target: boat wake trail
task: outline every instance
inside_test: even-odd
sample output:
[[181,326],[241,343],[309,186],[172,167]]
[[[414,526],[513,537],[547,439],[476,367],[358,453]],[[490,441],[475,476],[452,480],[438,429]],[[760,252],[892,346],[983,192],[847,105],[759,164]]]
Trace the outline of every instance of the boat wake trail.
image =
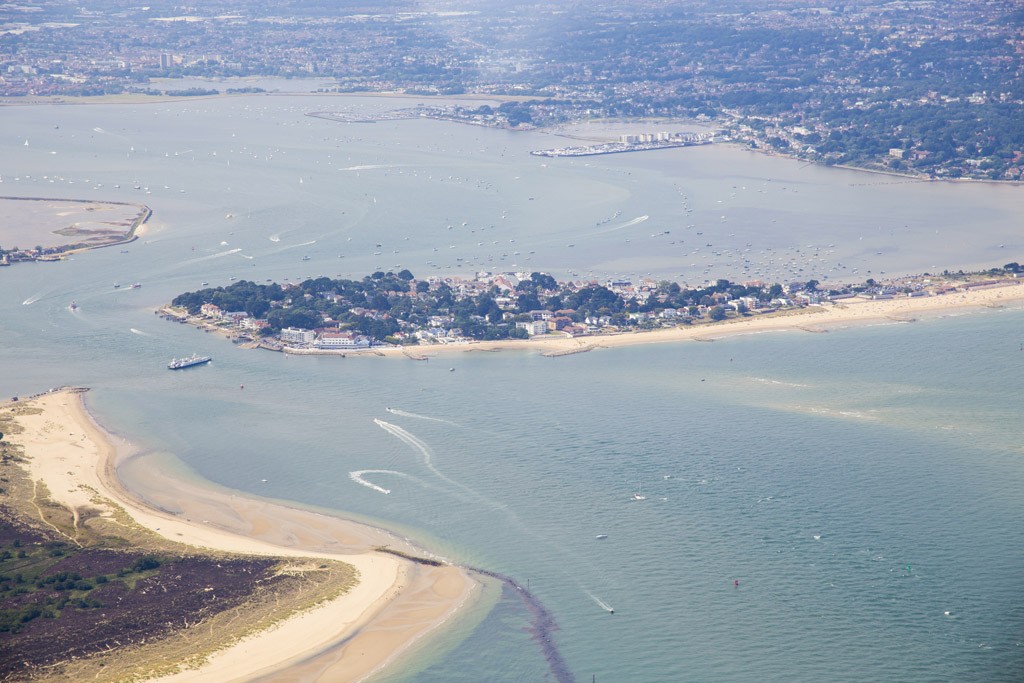
[[358,165],[337,169],[340,171],[356,171],[369,170],[386,169],[397,168],[400,166],[388,164],[371,164],[367,165]]
[[805,388],[809,386],[808,384],[793,383],[765,378],[759,377],[752,377],[751,380],[759,383],[801,388]]
[[649,215],[642,215],[622,225],[617,228],[618,229],[629,227],[641,223],[645,221],[649,218]]
[[243,250],[240,248],[235,248],[209,255],[200,257],[186,261],[186,263],[191,263],[214,259],[238,253]]
[[507,507],[488,499],[469,487],[453,480],[442,473],[432,463],[433,453],[429,446],[414,435],[399,426],[375,418],[373,422],[422,454],[424,466],[438,478],[451,486],[464,492],[476,499],[497,510],[508,513]]
[[598,597],[586,590],[586,594],[600,607],[604,610],[610,613],[614,613],[614,609],[609,605]]
[[422,454],[424,466],[442,480],[454,486],[468,490],[463,486],[452,480],[444,475],[436,469],[432,462],[433,453],[429,446],[424,442],[402,428],[379,419],[375,418],[373,422]]
[[432,463],[433,453],[429,446],[414,435],[399,426],[374,418],[374,423],[422,454],[424,466],[440,479],[452,486],[461,490],[506,516],[509,521],[509,526],[534,539],[540,544],[550,547],[553,553],[560,554],[567,560],[563,568],[566,578],[570,580],[600,606],[611,613],[613,609],[591,593],[580,580],[579,574],[570,573],[566,568],[578,565],[577,558],[560,545],[536,533],[536,531],[528,527],[505,505],[489,499],[472,489],[449,478],[440,472]]
[[41,299],[45,294],[45,292],[41,292],[31,296],[23,301],[22,305],[26,306],[31,305],[35,303]]
[[458,427],[461,426],[449,420],[422,415],[409,412],[394,408],[389,407],[385,409],[391,413],[398,416],[418,419],[422,420],[438,422]]
[[152,336],[151,334],[140,330],[135,328],[130,328],[130,333],[131,331],[134,335],[135,334],[143,336],[148,336],[146,337]]
[[275,242],[275,243],[280,241],[280,234],[271,235],[268,239],[273,242]]
[[610,233],[613,232],[628,228],[641,223],[649,219],[649,215],[642,215],[623,224],[605,230],[602,234]]
[[391,470],[359,470],[348,473],[351,480],[361,485],[386,495],[390,494],[391,490],[380,486],[373,483],[364,478],[363,475],[370,474],[387,474],[407,477],[404,473]]

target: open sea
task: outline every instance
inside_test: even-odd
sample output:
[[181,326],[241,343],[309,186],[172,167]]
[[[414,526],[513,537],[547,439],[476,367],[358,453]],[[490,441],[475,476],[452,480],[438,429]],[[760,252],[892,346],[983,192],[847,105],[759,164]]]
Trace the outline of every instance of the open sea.
[[[418,104],[416,100],[280,95],[137,105],[0,107],[0,195],[144,202],[155,211],[146,233],[134,243],[78,254],[67,261],[0,268],[0,395],[25,395],[63,384],[93,387],[86,400],[103,425],[139,446],[147,462],[243,492],[335,512],[391,528],[454,561],[510,575],[537,595],[557,621],[554,643],[576,681],[1019,681],[1024,679],[1024,449],[1019,390],[1024,376],[1024,308],[988,309],[825,333],[785,332],[545,358],[530,352],[454,354],[421,362],[374,358],[297,357],[239,349],[220,337],[162,320],[152,312],[178,293],[240,280],[360,277],[374,270],[408,268],[418,276],[540,269],[563,279],[655,276],[697,285],[708,278],[853,280],[902,273],[980,268],[1023,260],[1024,187],[928,183],[811,166],[720,146],[571,159],[539,158],[528,151],[579,143],[545,132],[516,133],[427,120],[340,123],[305,116],[315,110],[359,114]],[[375,679],[388,682],[557,681],[519,598],[492,588],[487,598]],[[168,373],[167,360],[195,352],[215,357],[209,366]],[[686,129],[686,124],[651,124],[651,131]]]

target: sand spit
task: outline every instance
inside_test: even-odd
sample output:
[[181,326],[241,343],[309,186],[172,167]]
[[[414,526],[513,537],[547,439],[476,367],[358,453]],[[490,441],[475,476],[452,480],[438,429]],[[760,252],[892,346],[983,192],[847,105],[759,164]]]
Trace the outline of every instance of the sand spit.
[[[116,475],[118,438],[102,430],[85,410],[83,390],[61,389],[19,402],[37,410],[21,411],[16,419],[23,431],[5,436],[5,440],[23,447],[26,457],[23,466],[35,486],[44,486],[51,500],[71,511],[77,527],[80,512],[89,511],[87,516],[114,519],[126,512],[133,522],[166,538],[197,550],[313,561],[341,561],[355,568],[359,582],[344,593],[288,617],[207,657],[202,665],[151,681],[192,681],[303,680],[360,681],[381,668],[448,619],[478,593],[478,585],[463,569],[447,564],[434,567],[417,564],[394,554],[375,551],[378,546],[396,547],[412,554],[423,554],[401,538],[367,525],[232,493],[196,483],[175,481],[156,471],[147,473],[159,493],[145,502],[122,486]],[[9,410],[14,404],[7,402],[0,407]]]

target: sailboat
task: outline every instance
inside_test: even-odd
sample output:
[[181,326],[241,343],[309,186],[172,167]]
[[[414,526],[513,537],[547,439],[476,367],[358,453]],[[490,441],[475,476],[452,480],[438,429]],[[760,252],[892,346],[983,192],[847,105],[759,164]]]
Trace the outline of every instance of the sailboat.
[[646,500],[646,496],[643,492],[642,485],[642,481],[638,481],[638,489],[634,492],[632,496],[632,500],[639,501]]

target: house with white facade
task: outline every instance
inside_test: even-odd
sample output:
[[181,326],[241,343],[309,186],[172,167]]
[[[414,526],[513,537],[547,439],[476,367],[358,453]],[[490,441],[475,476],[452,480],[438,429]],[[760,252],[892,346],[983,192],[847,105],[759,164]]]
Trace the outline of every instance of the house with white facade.
[[547,322],[542,320],[532,320],[534,321],[522,322],[517,322],[515,326],[519,329],[525,329],[530,336],[534,336],[538,335],[547,334],[548,328]]
[[282,329],[280,335],[282,342],[294,344],[311,344],[315,339],[315,333],[311,330],[300,328],[289,328]]
[[370,345],[369,340],[351,332],[324,332],[316,340],[314,344],[318,349],[348,349],[365,348]]

